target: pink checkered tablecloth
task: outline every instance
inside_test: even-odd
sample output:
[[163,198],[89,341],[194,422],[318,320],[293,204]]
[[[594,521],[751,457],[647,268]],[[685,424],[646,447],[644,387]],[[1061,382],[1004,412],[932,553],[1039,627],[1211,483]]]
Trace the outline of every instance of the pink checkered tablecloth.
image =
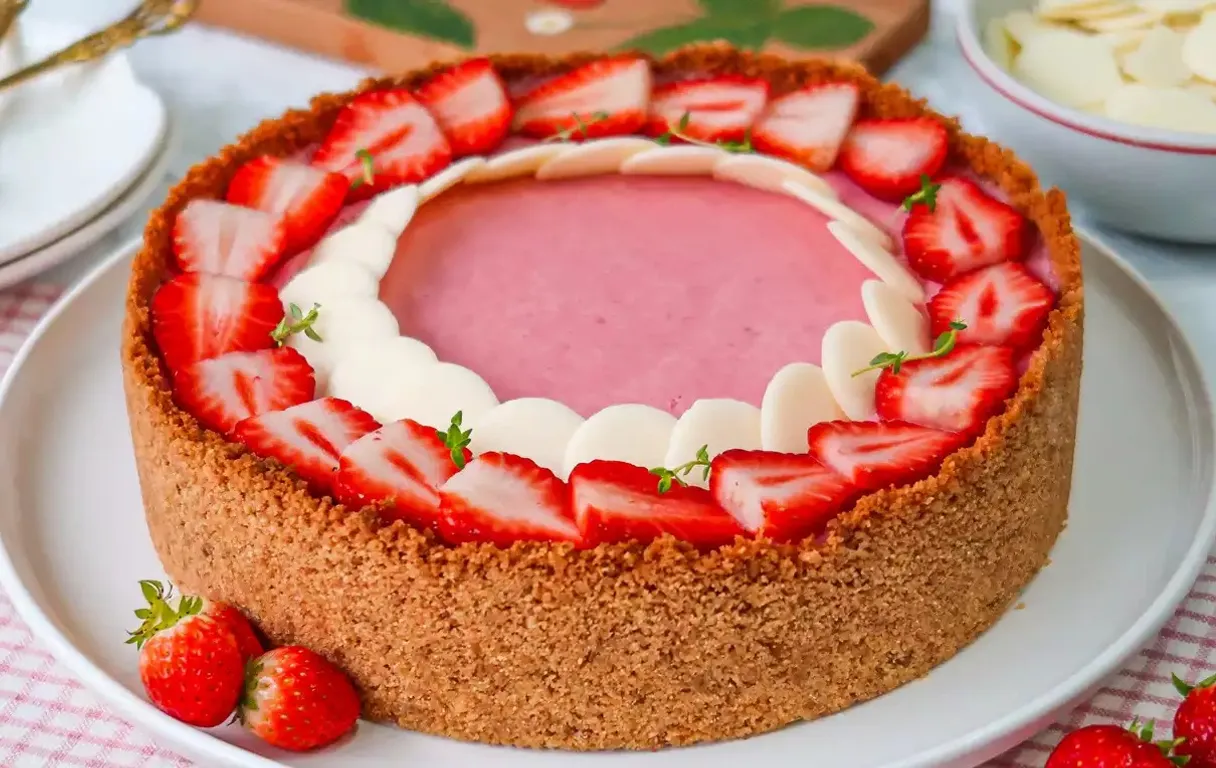
[[[191,766],[192,762],[156,745],[148,734],[110,712],[46,651],[19,617],[7,597],[0,592],[0,765],[4,768],[53,768],[62,766],[153,768]],[[1166,736],[1170,714],[1177,698],[1169,679],[1172,671],[1190,680],[1216,673],[1216,559],[1209,557],[1204,570],[1184,603],[1156,639],[1106,682],[1094,698],[1029,742],[990,763],[988,768],[1041,768],[1052,747],[1066,731],[1088,723],[1106,721],[1126,723],[1133,717],[1157,720],[1160,733]],[[60,292],[55,285],[33,283],[0,293],[0,373],[7,368],[15,351]]]

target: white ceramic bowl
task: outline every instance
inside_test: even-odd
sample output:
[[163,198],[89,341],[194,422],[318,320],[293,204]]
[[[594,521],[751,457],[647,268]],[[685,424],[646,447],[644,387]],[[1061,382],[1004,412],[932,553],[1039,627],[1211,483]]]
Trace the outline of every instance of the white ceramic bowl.
[[1017,152],[1046,183],[1060,187],[1079,208],[1092,219],[1115,229],[1179,242],[1216,243],[1216,135],[1179,132],[1124,124],[1052,102],[1018,81],[990,58],[982,43],[983,31],[989,20],[1032,5],[1031,0],[963,0],[957,25],[957,35],[962,54],[974,76],[971,90],[987,135]]
[[[0,77],[5,76],[18,69],[24,64],[24,53],[21,32],[21,18],[14,20],[13,24],[3,38],[0,38]],[[0,117],[5,114],[13,101],[15,90],[11,89],[5,91],[0,91]]]

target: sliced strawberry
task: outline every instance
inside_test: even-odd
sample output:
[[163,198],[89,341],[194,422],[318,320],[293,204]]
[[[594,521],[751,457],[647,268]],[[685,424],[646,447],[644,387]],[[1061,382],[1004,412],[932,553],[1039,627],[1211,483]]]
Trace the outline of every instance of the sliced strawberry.
[[690,138],[706,142],[738,142],[743,140],[767,102],[769,86],[766,80],[730,75],[676,81],[654,88],[649,108],[649,117],[644,131],[653,136],[659,136],[678,127],[686,114],[688,118],[678,130]]
[[860,187],[874,197],[893,202],[899,202],[919,189],[922,175],[936,176],[947,160],[948,136],[944,126],[931,117],[886,119],[864,119],[856,122],[846,137],[839,154],[840,168]]
[[971,180],[959,176],[939,179],[933,209],[924,203],[914,204],[903,228],[903,248],[910,265],[922,278],[941,283],[978,268],[1009,260],[1019,260],[1025,256],[1028,240],[1027,221],[1016,209],[990,196]]
[[566,485],[549,470],[528,459],[505,453],[487,452],[473,460],[441,486],[439,533],[450,543],[488,542],[507,548],[516,541],[548,541],[581,543],[582,539],[571,515]]
[[189,202],[175,219],[173,251],[178,265],[184,272],[223,275],[253,282],[260,281],[284,255],[285,231],[281,217],[274,214],[213,200],[196,199]]
[[1016,388],[1017,382],[1013,351],[1007,347],[968,345],[958,345],[945,357],[920,359],[904,363],[897,374],[890,368],[884,369],[877,380],[876,405],[878,416],[887,421],[903,421],[948,431],[972,434],[981,431],[989,417],[999,409]]
[[[392,507],[383,511],[386,518],[407,520],[421,527],[433,528],[437,525],[440,497],[437,489],[458,471],[450,452],[435,429],[407,419],[388,424],[350,444],[341,454],[335,488],[335,499],[354,510],[375,502],[390,501]],[[472,458],[468,449],[464,449],[465,462]]]
[[248,352],[231,352],[212,359],[197,361],[177,371],[173,380],[174,395],[178,403],[204,426],[225,435],[240,421],[266,412],[280,410],[312,400],[315,396],[315,378],[313,369],[304,357],[294,349],[284,347]]
[[959,340],[966,343],[1008,346],[1018,350],[1037,344],[1055,302],[1055,294],[1019,263],[1005,262],[976,270],[946,283],[927,305],[934,335],[944,333],[952,321],[960,320],[968,326],[959,333]]
[[425,82],[416,90],[415,96],[431,113],[446,136],[454,157],[489,153],[502,143],[510,129],[512,109],[504,84],[487,58],[478,58],[463,62],[436,75]]
[[187,273],[169,280],[158,289],[151,302],[152,331],[167,366],[176,371],[195,361],[212,358],[232,351],[254,351],[272,346],[271,332],[285,314],[276,290],[271,286],[246,282],[237,278],[199,273]]
[[921,479],[936,471],[943,459],[963,443],[964,438],[957,434],[903,422],[868,422],[830,421],[813,425],[808,432],[808,441],[811,454],[861,490],[872,491]]
[[366,92],[356,97],[342,109],[330,131],[312,158],[312,165],[345,175],[352,183],[364,177],[364,157],[370,155],[373,169],[373,183],[361,183],[354,191],[354,197],[365,198],[392,187],[424,180],[449,164],[452,154],[448,141],[429,111],[404,88]]
[[260,457],[275,459],[309,483],[313,491],[319,494],[331,492],[341,453],[349,444],[380,427],[373,417],[344,400],[326,397],[278,411],[267,412],[239,422],[233,429],[231,436]]
[[264,155],[245,164],[236,172],[227,190],[227,199],[231,203],[282,216],[286,237],[285,253],[294,254],[310,247],[318,241],[334,221],[343,205],[350,183],[344,175],[325,171],[300,162]]
[[623,462],[596,460],[576,466],[570,476],[571,502],[578,526],[590,545],[634,540],[645,543],[669,534],[677,539],[702,547],[714,547],[729,543],[745,532],[732,516],[717,506],[709,492],[701,488],[676,484],[661,494],[658,489],[659,478],[644,468]]
[[572,140],[638,133],[646,122],[651,83],[650,65],[644,60],[632,56],[597,60],[539,84],[517,99],[514,126],[518,133],[536,138],[546,138],[564,131],[569,132]]
[[856,115],[859,102],[859,87],[850,82],[816,84],[787,94],[771,102],[753,129],[752,136],[753,147],[758,151],[785,158],[803,165],[816,172],[826,172],[835,164],[837,156]]
[[712,462],[710,487],[713,498],[747,530],[757,535],[781,542],[795,541],[817,533],[856,496],[856,489],[843,478],[809,455],[761,451],[731,450],[718,455]]

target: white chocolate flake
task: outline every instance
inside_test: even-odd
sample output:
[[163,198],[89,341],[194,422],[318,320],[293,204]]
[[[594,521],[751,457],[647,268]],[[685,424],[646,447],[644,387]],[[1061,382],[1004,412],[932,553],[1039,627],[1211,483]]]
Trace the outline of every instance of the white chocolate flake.
[[382,227],[395,238],[400,236],[412,218],[420,201],[419,185],[406,185],[383,193],[372,199],[356,221],[357,226],[373,225]]
[[845,205],[836,198],[822,195],[817,189],[805,186],[796,181],[788,180],[783,183],[782,188],[786,193],[809,205],[830,219],[838,221],[850,228],[857,234],[873,242],[885,250],[892,248],[894,243],[890,235],[864,216]]
[[486,165],[485,158],[478,156],[469,156],[451,164],[419,185],[419,202],[425,202],[448,190],[461,182],[469,175]]
[[544,398],[520,398],[499,404],[483,415],[471,437],[472,442],[470,448],[474,454],[496,451],[505,452],[531,459],[541,466],[549,469],[564,480],[568,476],[565,464],[566,450],[574,434],[584,422],[583,418],[567,406],[557,401]]
[[436,355],[426,344],[410,337],[399,336],[390,339],[364,340],[351,344],[335,357],[324,394],[346,400],[363,409],[384,425],[408,417],[414,397],[410,394],[421,388],[428,369],[437,363]]
[[306,311],[315,304],[322,305],[328,304],[331,300],[351,297],[375,299],[379,291],[378,280],[367,268],[357,262],[332,260],[306,267],[290,279],[279,291],[280,299],[286,308],[293,304]]
[[[673,468],[694,460],[699,449],[705,445],[710,459],[725,451],[734,449],[757,450],[761,447],[761,412],[756,406],[737,400],[725,398],[697,399],[678,419],[672,431],[663,466]],[[703,470],[695,470],[680,477],[691,486],[708,487]]]
[[333,260],[357,263],[365,268],[379,280],[384,276],[395,254],[399,233],[395,234],[376,223],[357,222],[328,236],[319,242],[309,257],[309,263],[314,265]]
[[826,381],[836,401],[847,418],[856,421],[871,419],[875,414],[875,388],[880,371],[869,371],[854,377],[854,373],[870,365],[871,360],[878,354],[887,350],[885,342],[871,326],[858,321],[847,320],[835,323],[825,332],[822,342],[821,360]]
[[567,446],[564,467],[566,476],[579,464],[598,459],[621,461],[648,468],[660,466],[664,461],[676,419],[669,413],[642,404],[620,404],[607,407],[588,418],[573,434]]
[[729,154],[715,165],[712,172],[714,179],[728,181],[766,191],[786,193],[783,184],[788,181],[795,181],[805,187],[811,188],[823,195],[835,198],[837,194],[828,182],[805,168],[780,159],[763,155],[743,153],[739,154]]
[[760,406],[761,420],[761,447],[765,450],[789,453],[806,453],[808,449],[807,431],[813,425],[821,422],[842,419],[844,415],[831,392],[822,369],[818,365],[797,362],[787,364],[774,375],[767,387]]
[[859,236],[846,223],[839,221],[832,221],[827,224],[827,228],[847,250],[880,279],[914,303],[923,303],[925,299],[924,288],[918,279],[888,251],[878,244]]
[[889,351],[905,351],[911,354],[921,354],[929,351],[931,342],[929,322],[925,314],[900,293],[882,281],[869,280],[864,282],[861,288],[862,301],[871,325],[885,343]]
[[301,353],[314,368],[318,390],[325,391],[329,374],[337,357],[345,352],[349,343],[366,340],[387,340],[395,338],[400,334],[397,320],[388,307],[375,298],[359,297],[343,297],[330,300],[318,312],[317,318],[312,327],[322,340],[318,342],[301,333],[290,336],[286,343]]
[[485,164],[470,171],[464,178],[464,183],[482,183],[532,175],[549,160],[567,151],[571,145],[555,142],[540,142],[487,158]]
[[654,141],[635,137],[615,137],[584,142],[571,146],[567,151],[548,160],[536,170],[536,178],[542,180],[552,180],[617,173],[622,163],[630,157],[655,147]]
[[622,175],[707,175],[711,173],[715,165],[727,155],[726,151],[721,149],[694,145],[683,145],[667,146],[653,145],[651,148],[631,156],[622,162],[619,170]]

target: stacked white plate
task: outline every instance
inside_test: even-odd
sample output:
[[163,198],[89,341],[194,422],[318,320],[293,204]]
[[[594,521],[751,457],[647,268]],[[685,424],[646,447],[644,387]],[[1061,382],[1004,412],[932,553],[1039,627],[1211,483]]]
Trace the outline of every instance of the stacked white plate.
[[[172,141],[168,112],[158,95],[137,80],[126,58],[118,53],[100,62],[50,73],[16,88],[0,92],[0,289],[18,283],[73,257],[144,209],[149,197],[160,188],[166,177]],[[88,31],[23,17],[0,44],[0,74],[7,74],[25,63],[36,61],[81,37]]]

